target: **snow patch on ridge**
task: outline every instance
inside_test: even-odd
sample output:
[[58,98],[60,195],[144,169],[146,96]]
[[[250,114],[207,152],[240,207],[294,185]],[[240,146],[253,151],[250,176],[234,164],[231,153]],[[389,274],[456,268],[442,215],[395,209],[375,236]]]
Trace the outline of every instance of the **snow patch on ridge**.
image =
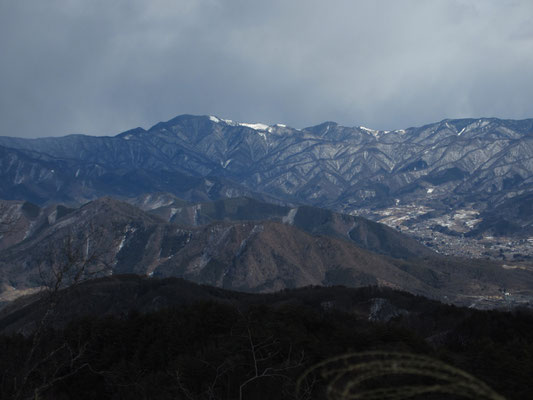
[[193,222],[194,226],[198,226],[198,220],[199,216],[202,206],[203,205],[200,204],[193,206],[192,209],[194,213],[193,218]]
[[231,126],[240,126],[249,128],[258,131],[259,135],[266,139],[266,135],[262,132],[265,131],[272,132],[276,127],[281,128],[285,128],[288,126],[280,123],[276,123],[275,125],[270,126],[266,124],[260,123],[252,123],[236,122],[232,120],[228,119],[222,119],[215,116],[209,116],[210,120],[215,123],[224,123]]
[[125,243],[126,239],[126,235],[123,235],[123,236],[120,243],[119,244],[118,248],[117,249],[117,253],[116,251],[117,255],[123,247]]
[[163,196],[157,197],[150,194],[143,199],[143,204],[144,208],[148,210],[152,210],[163,207],[171,205],[174,201],[173,199],[169,198],[165,199]]
[[23,240],[28,238],[33,231],[33,229],[35,222],[33,221],[31,221],[29,226],[23,238]]
[[380,131],[371,129],[363,126],[361,126],[358,128],[367,132],[377,138],[379,138]]
[[57,209],[52,212],[52,213],[48,215],[47,219],[49,224],[52,225],[56,222],[57,216]]
[[256,234],[257,234],[264,231],[264,226],[262,225],[254,225],[253,229],[249,232],[248,236],[243,240],[242,240],[238,250],[237,251],[235,255],[237,257],[239,257],[244,251],[247,245],[250,238]]
[[357,128],[366,132],[377,138],[384,134],[388,134],[392,132],[402,134],[402,135],[406,133],[406,130],[402,129],[390,131],[391,130],[376,130],[361,126],[357,127]]
[[234,122],[233,120],[227,119],[219,118],[215,116],[209,116],[209,118],[212,122],[217,123],[224,123],[231,126],[236,126],[240,124]]
[[205,186],[206,186],[208,191],[214,186],[214,182],[211,181],[207,179],[204,179]]
[[263,131],[268,129],[269,127],[268,125],[260,123],[239,123],[240,127],[241,126],[247,127],[256,130],[261,130]]
[[294,208],[292,208],[287,215],[282,218],[282,222],[286,224],[293,225],[294,221],[294,219],[298,210],[298,207]]
[[359,127],[359,128],[368,132],[374,133],[378,131],[362,126]]
[[173,206],[170,210],[170,211],[169,221],[174,217],[179,210],[180,212],[182,208],[173,208]]

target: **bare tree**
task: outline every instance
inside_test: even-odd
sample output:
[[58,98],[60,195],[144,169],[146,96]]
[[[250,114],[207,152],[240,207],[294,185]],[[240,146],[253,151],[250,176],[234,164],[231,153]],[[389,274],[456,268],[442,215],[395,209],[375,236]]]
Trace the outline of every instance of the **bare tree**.
[[91,226],[81,234],[76,234],[72,232],[68,232],[57,242],[51,244],[45,256],[39,263],[39,273],[42,285],[46,295],[52,299],[58,296],[61,289],[77,285],[83,281],[94,277],[103,275],[110,271],[111,267],[110,263],[107,259],[107,252],[104,240],[103,232]]
[[252,375],[239,385],[239,400],[242,400],[245,387],[251,383],[260,379],[271,378],[290,379],[287,372],[293,369],[299,368],[303,365],[304,357],[303,351],[296,359],[292,359],[292,346],[284,357],[284,361],[280,363],[273,362],[276,356],[280,355],[280,344],[278,340],[272,336],[259,340],[254,339],[250,326],[248,324],[247,331],[247,338],[252,361]]
[[[52,327],[59,306],[67,293],[65,289],[75,287],[85,280],[94,277],[105,274],[110,270],[110,264],[107,260],[102,231],[90,226],[81,235],[68,232],[50,246],[44,258],[38,263],[38,267],[42,290],[40,303],[43,307],[42,314],[32,335],[32,344],[25,361],[22,375],[18,381],[15,399],[33,398],[38,399],[42,393],[50,389],[53,385],[74,375],[84,368],[92,368],[87,363],[80,363],[87,347],[87,342],[80,342],[75,345],[64,342],[45,354],[41,354],[41,347],[45,332],[48,328]],[[36,381],[35,375],[39,376],[38,382],[30,383],[30,378]]]
[[226,355],[226,359],[217,365],[205,360],[196,360],[205,365],[212,372],[205,375],[204,386],[205,390],[200,393],[192,392],[186,381],[187,370],[174,370],[168,374],[173,374],[177,387],[182,396],[188,400],[197,399],[218,400],[220,396],[231,397],[230,392],[236,395],[238,390],[238,399],[242,400],[250,397],[246,395],[247,388],[255,382],[270,379],[282,380],[289,384],[285,396],[303,400],[310,398],[303,392],[296,394],[293,390],[298,374],[295,370],[304,366],[305,356],[303,352],[294,354],[290,344],[284,343],[273,334],[263,334],[265,327],[253,321],[253,316],[236,308],[237,314],[229,339],[234,343],[239,343],[232,353]]

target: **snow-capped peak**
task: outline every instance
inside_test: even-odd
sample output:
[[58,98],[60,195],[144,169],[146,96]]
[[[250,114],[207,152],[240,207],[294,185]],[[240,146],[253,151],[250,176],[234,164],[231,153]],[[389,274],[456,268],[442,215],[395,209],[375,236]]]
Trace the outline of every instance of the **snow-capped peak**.
[[361,126],[358,128],[367,132],[377,138],[379,137],[380,131],[371,129],[363,126]]
[[215,116],[209,116],[210,120],[215,123],[224,123],[228,125],[235,126],[240,126],[252,129],[258,132],[262,137],[266,138],[264,131],[265,132],[273,132],[277,128],[286,128],[287,125],[279,123],[270,126],[266,124],[260,123],[251,123],[235,122],[231,120],[219,118]]
[[217,118],[219,117],[213,116],[209,116],[209,118],[212,122],[217,123],[224,123],[228,125],[235,126],[240,125],[229,119]]
[[384,135],[388,134],[392,132],[397,133],[404,134],[407,132],[403,129],[399,130],[392,130],[394,131],[386,130],[376,130],[368,128],[363,126],[358,126],[360,127],[355,127],[366,132],[378,139],[379,138],[383,135]]
[[265,124],[259,123],[239,123],[240,126],[242,126],[250,128],[256,130],[261,130],[263,131],[268,130],[269,126]]

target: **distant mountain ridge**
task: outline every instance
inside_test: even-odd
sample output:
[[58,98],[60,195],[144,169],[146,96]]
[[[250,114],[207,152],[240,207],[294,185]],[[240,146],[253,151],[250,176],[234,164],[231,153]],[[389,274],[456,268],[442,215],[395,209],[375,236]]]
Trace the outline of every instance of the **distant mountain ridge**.
[[242,188],[237,195],[246,195],[245,191],[267,193],[275,197],[349,212],[358,207],[418,201],[441,201],[452,207],[463,202],[500,202],[505,198],[533,190],[533,119],[518,121],[492,118],[448,120],[415,128],[390,131],[377,131],[362,127],[345,127],[329,122],[299,130],[282,125],[242,124],[216,117],[183,115],[165,122],[158,123],[148,130],[137,128],[112,137],[97,137],[73,135],[58,138],[24,139],[1,137],[0,175],[3,180],[0,197],[20,199],[31,194],[41,202],[70,199],[82,201],[109,194],[130,197],[141,194],[132,187],[132,180],[142,184],[144,192],[159,191],[179,191],[173,183],[210,177],[231,181],[226,192],[239,191],[231,186]]

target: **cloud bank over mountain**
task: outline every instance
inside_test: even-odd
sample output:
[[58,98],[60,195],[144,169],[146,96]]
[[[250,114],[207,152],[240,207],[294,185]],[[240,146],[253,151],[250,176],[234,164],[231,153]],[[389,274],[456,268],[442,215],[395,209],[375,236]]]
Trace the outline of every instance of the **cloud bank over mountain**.
[[70,133],[113,134],[137,125],[145,127],[180,113],[210,114],[245,122],[282,123],[297,127],[326,120],[335,120],[346,125],[363,125],[378,129],[404,128],[446,118],[489,116],[517,119],[531,117],[530,106],[533,102],[533,22],[533,2],[525,1],[338,1],[333,2],[309,1],[176,0],[93,2],[57,0],[42,2],[30,0],[0,3],[0,101],[1,135],[27,137],[64,135]]

